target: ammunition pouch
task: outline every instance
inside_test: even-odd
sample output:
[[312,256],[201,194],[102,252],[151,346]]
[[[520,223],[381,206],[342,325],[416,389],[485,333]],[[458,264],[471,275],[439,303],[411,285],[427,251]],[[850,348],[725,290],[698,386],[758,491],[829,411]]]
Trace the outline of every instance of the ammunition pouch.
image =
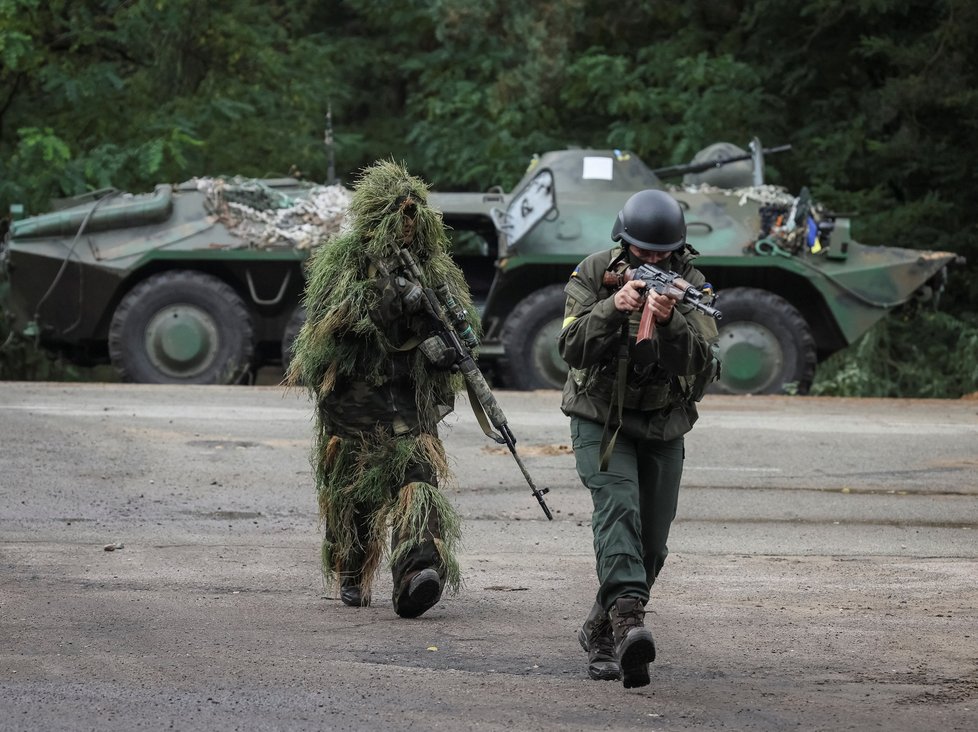
[[[626,380],[623,403],[625,408],[644,412],[662,409],[674,401],[673,392],[668,376],[664,372],[659,372],[634,382],[632,378]],[[615,363],[592,367],[586,370],[572,369],[572,376],[582,392],[592,399],[608,404],[617,398],[616,372]]]
[[700,372],[690,377],[678,377],[688,402],[699,402],[706,393],[709,386],[720,378],[721,370],[721,363],[718,357],[719,347],[715,343],[710,346],[712,356],[706,368]]

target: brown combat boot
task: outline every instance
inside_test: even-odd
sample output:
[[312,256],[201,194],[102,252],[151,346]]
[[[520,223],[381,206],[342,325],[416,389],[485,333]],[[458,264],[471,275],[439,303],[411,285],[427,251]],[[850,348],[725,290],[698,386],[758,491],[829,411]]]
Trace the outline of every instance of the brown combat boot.
[[644,686],[650,683],[648,664],[655,659],[656,652],[652,634],[644,625],[644,604],[641,599],[633,597],[619,597],[615,601],[609,613],[613,632],[616,653],[620,662],[623,686],[627,688]]
[[588,653],[588,673],[590,678],[596,680],[616,680],[620,678],[621,672],[617,657],[615,653],[615,645],[609,616],[596,601],[578,634],[578,639],[584,651]]

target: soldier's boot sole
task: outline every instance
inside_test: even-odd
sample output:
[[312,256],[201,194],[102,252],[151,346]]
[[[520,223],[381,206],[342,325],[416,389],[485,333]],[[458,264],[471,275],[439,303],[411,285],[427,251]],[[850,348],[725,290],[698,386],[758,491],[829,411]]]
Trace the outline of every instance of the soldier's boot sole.
[[[621,675],[621,670],[618,663],[610,661],[603,661],[599,662],[589,662],[587,670],[589,676],[592,680],[607,681],[616,681],[620,679]],[[584,651],[589,653],[589,646],[586,633],[582,627],[578,631],[578,639],[581,646]]]
[[414,618],[419,616],[435,605],[439,601],[441,593],[441,582],[437,572],[431,568],[427,568],[418,572],[410,581],[407,594],[407,602],[397,609],[398,615],[405,618]]
[[634,628],[628,632],[618,649],[619,661],[621,668],[621,677],[624,688],[632,688],[650,685],[649,664],[654,661],[656,654],[655,645],[651,631],[646,628]]

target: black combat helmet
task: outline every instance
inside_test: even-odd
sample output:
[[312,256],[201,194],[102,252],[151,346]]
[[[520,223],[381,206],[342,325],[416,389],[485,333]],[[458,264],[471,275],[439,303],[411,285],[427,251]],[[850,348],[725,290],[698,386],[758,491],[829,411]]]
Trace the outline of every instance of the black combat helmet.
[[680,249],[686,242],[686,225],[682,209],[677,201],[664,191],[653,189],[648,189],[634,194],[628,199],[619,213],[612,230],[612,240],[623,242],[623,246],[634,245],[642,249],[659,252],[670,252]]

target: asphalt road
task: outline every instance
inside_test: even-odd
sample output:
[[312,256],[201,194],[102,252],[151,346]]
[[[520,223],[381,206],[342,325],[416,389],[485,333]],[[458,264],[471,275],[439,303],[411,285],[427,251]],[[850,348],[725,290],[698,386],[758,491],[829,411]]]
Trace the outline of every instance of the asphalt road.
[[686,474],[668,559],[647,615],[659,649],[650,687],[633,690],[588,679],[576,632],[594,592],[588,497],[577,478],[557,392],[498,392],[528,468],[547,495],[556,520],[547,523],[508,453],[483,436],[464,402],[443,432],[459,482],[450,492],[465,520],[464,588],[418,620],[399,620],[391,610],[389,573],[382,571],[371,608],[347,609],[321,581],[318,568],[319,535],[309,465],[311,410],[306,396],[271,387],[184,387],[0,383],[0,730],[586,730],[799,729],[972,730],[978,714],[978,402],[708,396],[687,445]]

